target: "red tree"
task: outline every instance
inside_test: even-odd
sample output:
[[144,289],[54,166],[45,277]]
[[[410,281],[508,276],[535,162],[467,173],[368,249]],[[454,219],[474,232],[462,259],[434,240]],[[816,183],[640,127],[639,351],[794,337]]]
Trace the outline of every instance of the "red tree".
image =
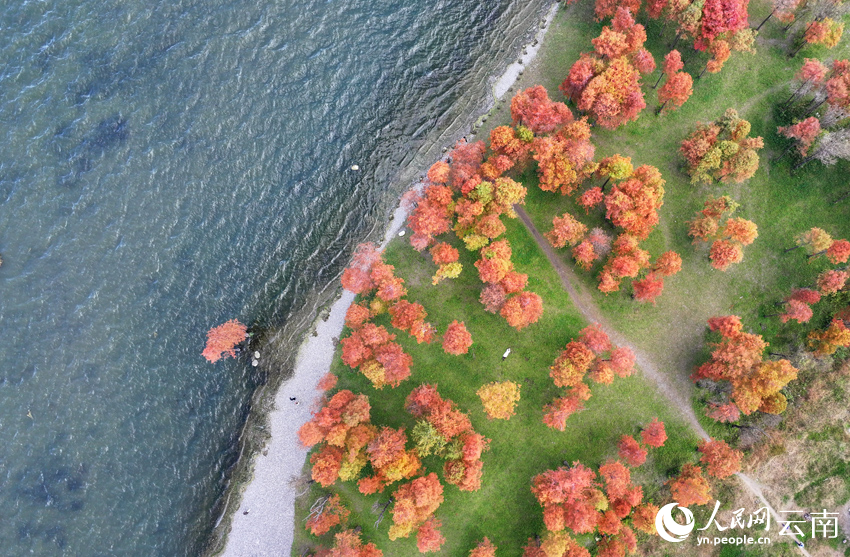
[[395,303],[389,308],[389,312],[392,318],[392,326],[398,329],[406,332],[410,330],[413,325],[418,321],[422,321],[428,316],[424,307],[417,303],[412,303],[403,299]]
[[833,242],[825,253],[830,262],[834,264],[846,263],[850,257],[850,242],[844,239],[840,239]]
[[566,104],[551,101],[546,90],[543,86],[539,85],[520,92],[515,95],[511,102],[511,114],[514,125],[523,125],[529,129],[535,134],[545,134],[550,133],[573,120],[573,116]]
[[317,390],[323,391],[327,391],[335,387],[338,379],[336,375],[330,372],[324,374],[317,384]]
[[708,474],[718,478],[724,478],[734,474],[740,471],[743,452],[731,448],[728,444],[723,441],[717,440],[704,440],[699,444],[698,449],[702,454],[700,462],[706,465]]
[[543,305],[540,296],[532,292],[525,291],[518,294],[508,299],[502,307],[500,313],[506,320],[510,326],[520,330],[538,321],[543,312]]
[[578,204],[585,208],[587,214],[590,210],[604,201],[604,195],[602,189],[598,186],[586,190],[577,200]]
[[674,499],[679,506],[687,507],[693,505],[703,505],[708,503],[710,495],[710,487],[702,472],[701,468],[690,463],[685,463],[682,468],[680,475],[676,478],[670,480],[668,483]]
[[709,256],[713,268],[723,271],[727,270],[730,265],[743,261],[743,252],[740,245],[727,240],[715,240],[712,244]]
[[381,256],[376,246],[371,243],[366,243],[357,245],[350,266],[344,270],[341,280],[343,288],[357,294],[367,292],[375,288],[376,286],[370,277],[371,270],[374,264],[380,261]]
[[611,27],[604,27],[599,37],[593,40],[595,53],[585,54],[571,67],[569,74],[560,87],[561,91],[571,99],[576,98],[578,108],[592,116],[600,126],[612,129],[635,119],[646,106],[640,84],[640,75],[655,70],[655,63],[650,53],[642,47],[647,37],[643,26],[636,23],[626,7],[618,6]]
[[574,246],[580,242],[584,237],[587,231],[587,227],[578,221],[568,213],[564,213],[561,217],[553,217],[553,229],[544,235],[555,248],[562,248],[568,245]]
[[343,390],[334,394],[314,416],[298,430],[299,441],[305,446],[312,446],[321,443],[326,443],[320,452],[314,454],[310,461],[314,463],[313,478],[324,486],[332,484],[341,475],[343,480],[354,479],[365,463],[363,459],[367,445],[377,434],[377,430],[370,422],[368,398],[364,395],[354,395],[351,391]]
[[207,334],[207,342],[202,354],[209,362],[214,363],[223,357],[222,354],[232,357],[236,356],[235,346],[244,341],[247,335],[247,327],[237,320],[233,319],[210,329]]
[[666,277],[674,275],[681,270],[682,260],[680,256],[675,251],[668,251],[659,256],[653,265],[652,270]]
[[680,54],[677,50],[673,50],[666,55],[663,67],[663,73],[668,77],[665,83],[658,92],[659,113],[663,111],[668,103],[672,101],[672,107],[676,108],[681,107],[684,103],[692,94],[693,79],[688,73],[680,71],[684,68]]
[[664,282],[662,277],[653,273],[649,273],[644,279],[634,281],[632,284],[635,299],[642,302],[651,302],[655,305],[655,300],[663,291]]
[[444,242],[442,242],[432,247],[430,251],[434,262],[440,267],[432,280],[432,284],[437,284],[444,278],[456,278],[460,273],[462,269],[462,265],[458,263],[459,255],[457,249]]
[[629,179],[615,186],[606,197],[605,202],[607,212],[606,216],[614,225],[622,228],[628,233],[640,240],[646,239],[659,220],[657,211],[663,204],[664,187],[665,182],[657,168],[647,165],[642,165],[635,170]]
[[482,290],[480,297],[480,302],[485,306],[485,310],[491,313],[498,313],[506,302],[507,298],[507,294],[503,286],[499,284],[487,284]]
[[384,553],[372,543],[364,545],[360,539],[360,533],[355,530],[346,530],[335,535],[335,544],[331,549],[323,550],[319,550],[314,557],[382,557]]
[[468,557],[496,557],[496,547],[486,536],[475,548],[471,550]]
[[644,428],[641,434],[642,439],[645,444],[652,447],[657,448],[662,447],[667,438],[664,423],[656,418],[654,418],[652,422]]
[[817,279],[817,285],[819,290],[822,295],[829,295],[834,294],[843,289],[849,276],[846,271],[828,270],[820,274]]
[[585,117],[566,125],[560,129],[556,135],[534,138],[531,147],[534,159],[538,164],[539,187],[545,191],[558,191],[563,195],[570,195],[583,180],[590,176],[596,169],[596,164],[592,161],[595,149],[590,140],[590,127]]
[[809,117],[790,126],[782,127],[777,127],[777,132],[790,139],[793,139],[801,156],[807,156],[809,150],[821,132],[821,124],[817,117]]
[[446,353],[454,355],[459,355],[466,354],[469,348],[473,343],[471,335],[467,330],[463,322],[459,322],[455,319],[448,327],[443,339],[443,348]]
[[[393,495],[394,504],[392,509],[393,523],[389,531],[389,539],[394,540],[400,537],[407,537],[427,521],[443,501],[443,488],[435,474],[431,473],[400,486]],[[432,528],[436,525],[432,523]]]
[[346,326],[352,329],[358,329],[371,319],[372,314],[369,308],[353,302],[349,307],[346,313],[345,322]]
[[[768,345],[761,336],[744,332],[739,318],[735,316],[709,318],[709,328],[720,333],[721,341],[712,345],[714,349],[708,362],[699,367],[691,377],[695,382],[701,379],[710,379],[714,381],[728,381],[732,387],[731,401],[727,403],[736,406],[738,411],[748,415],[757,410],[772,413],[780,413],[784,408],[785,398],[780,391],[788,382],[796,378],[798,372],[787,360],[767,361],[762,360],[763,351]],[[720,417],[727,421],[734,421],[735,410],[725,405],[721,413],[716,405],[709,415]]]
[[350,513],[342,503],[338,494],[335,494],[326,498],[319,508],[314,507],[306,522],[306,529],[316,536],[320,536],[326,533],[333,527],[345,521]]
[[445,537],[440,533],[439,529],[442,525],[440,520],[433,517],[431,517],[417,530],[417,548],[421,553],[434,552],[439,551],[441,546],[446,542]]
[[809,321],[813,315],[813,312],[809,305],[802,301],[792,297],[786,300],[785,305],[785,311],[779,315],[780,320],[784,323],[792,319],[797,321],[799,323],[805,323]]
[[618,456],[627,462],[630,466],[635,467],[642,465],[645,461],[647,457],[647,450],[641,447],[639,443],[632,437],[627,435],[623,435],[618,444]]

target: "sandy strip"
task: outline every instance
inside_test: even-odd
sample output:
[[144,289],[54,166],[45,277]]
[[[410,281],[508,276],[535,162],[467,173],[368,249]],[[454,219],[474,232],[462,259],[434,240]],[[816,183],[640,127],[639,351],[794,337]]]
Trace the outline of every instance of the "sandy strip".
[[[312,417],[310,411],[320,393],[316,389],[317,382],[330,368],[334,353],[333,339],[341,335],[346,311],[355,298],[351,292],[345,292],[332,306],[328,320],[316,319],[315,328],[318,336],[307,336],[299,350],[293,377],[281,385],[275,400],[275,409],[269,416],[271,438],[262,454],[257,456],[252,480],[245,490],[239,508],[234,516],[223,555],[235,557],[250,557],[290,555],[293,541],[295,491],[289,486],[290,478],[300,474],[308,451],[300,446],[297,437],[297,429]],[[517,80],[524,69],[536,56],[558,8],[556,2],[547,14],[543,25],[535,37],[536,42],[525,47],[521,64],[516,62],[510,64],[503,75],[493,83],[493,96],[500,99]],[[407,212],[400,206],[395,213],[381,245],[381,250],[397,235],[406,220]]]
[[493,85],[492,89],[495,99],[500,99],[507,93],[509,89],[518,79],[526,66],[532,62],[538,53],[543,44],[543,39],[551,24],[558,9],[557,1],[550,9],[545,17],[544,22],[535,37],[534,41],[523,49],[523,54],[521,57],[521,62],[514,62],[509,65],[502,76],[497,79]]
[[[271,438],[262,454],[257,456],[252,480],[244,492],[239,508],[234,516],[223,555],[236,557],[273,556],[290,555],[293,540],[295,491],[289,486],[290,477],[299,475],[304,464],[308,451],[301,446],[297,437],[297,429],[311,418],[312,403],[321,396],[316,387],[319,380],[330,368],[334,353],[334,338],[339,337],[343,329],[345,313],[356,296],[350,292],[344,291],[332,306],[327,320],[316,319],[315,325],[317,336],[308,335],[299,350],[293,377],[282,384],[275,398],[275,408],[269,417]],[[400,206],[395,213],[381,245],[382,250],[395,237],[406,220],[407,212]]]

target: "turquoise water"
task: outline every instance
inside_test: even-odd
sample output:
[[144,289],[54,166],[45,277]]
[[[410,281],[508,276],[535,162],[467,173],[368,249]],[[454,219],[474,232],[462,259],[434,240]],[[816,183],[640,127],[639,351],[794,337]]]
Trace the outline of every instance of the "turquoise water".
[[357,241],[384,224],[386,212],[413,177],[435,159],[441,145],[460,136],[479,110],[491,73],[516,55],[545,2],[356,0],[311,2],[177,1],[152,4],[135,0],[6,1],[0,10],[0,132],[0,325],[0,555],[196,555],[216,520],[215,509],[236,456],[237,436],[261,374],[241,358],[210,365],[200,357],[207,329],[233,317],[258,328],[284,324],[311,302],[311,295],[335,279]]

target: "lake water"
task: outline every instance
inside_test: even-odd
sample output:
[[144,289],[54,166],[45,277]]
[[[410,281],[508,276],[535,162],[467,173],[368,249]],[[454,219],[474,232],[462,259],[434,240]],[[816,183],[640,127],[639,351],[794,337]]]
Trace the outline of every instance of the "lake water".
[[197,555],[212,529],[252,393],[262,378],[246,359],[229,359],[213,365],[200,358],[207,328],[234,317],[258,329],[283,325],[312,303],[314,292],[335,280],[358,240],[384,226],[387,211],[416,176],[438,157],[442,146],[460,137],[482,108],[491,75],[515,58],[548,2],[511,0],[259,2],[228,0],[145,2],[137,0],[16,0],[0,6],[0,256],[0,447],[0,555]]

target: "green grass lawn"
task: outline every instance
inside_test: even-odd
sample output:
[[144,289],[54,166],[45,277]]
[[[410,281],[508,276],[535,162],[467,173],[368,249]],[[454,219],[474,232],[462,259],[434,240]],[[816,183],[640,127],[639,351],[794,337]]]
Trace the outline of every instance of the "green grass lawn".
[[[665,422],[670,439],[665,447],[652,451],[646,464],[635,470],[635,476],[643,485],[648,498],[658,497],[668,476],[676,472],[682,461],[695,456],[696,437],[668,411],[667,404],[640,375],[617,380],[611,386],[595,385],[586,410],[569,418],[564,433],[547,428],[542,422],[542,407],[560,393],[548,376],[548,367],[566,343],[585,326],[562,289],[556,274],[519,221],[511,221],[507,226],[517,270],[529,274],[529,289],[543,296],[545,313],[539,322],[518,333],[499,316],[487,313],[477,300],[481,286],[471,253],[461,249],[464,272],[459,279],[432,286],[430,278],[436,267],[401,240],[389,245],[385,258],[407,282],[409,300],[421,302],[429,313],[428,319],[442,331],[454,319],[463,320],[475,341],[468,355],[447,356],[438,344],[420,345],[402,332],[397,339],[414,358],[411,377],[395,389],[375,390],[364,377],[335,360],[334,371],[341,377],[338,387],[368,394],[372,407],[372,421],[376,424],[412,428],[415,420],[403,410],[404,398],[421,382],[436,383],[441,395],[456,402],[471,418],[475,429],[492,440],[489,451],[483,454],[484,470],[481,490],[473,493],[461,492],[453,485],[445,485],[445,501],[436,514],[443,522],[443,532],[447,539],[443,555],[463,555],[486,535],[507,555],[519,555],[528,538],[543,530],[541,509],[529,490],[532,476],[576,459],[594,468],[616,454],[616,444],[622,434],[637,434],[639,427],[657,416]],[[392,519],[387,516],[376,532],[369,510],[374,502],[385,501],[398,484],[392,485],[385,494],[361,497],[353,483],[335,486],[356,514],[352,524],[362,526],[364,537],[374,541],[388,556],[417,554],[414,538],[390,542],[386,535]],[[510,379],[523,385],[516,415],[508,421],[488,419],[475,392],[482,384]],[[308,538],[300,521],[296,526],[295,555]],[[428,472],[435,471],[442,477],[442,461],[431,456],[424,460]],[[318,489],[301,500],[300,515],[323,490]],[[508,346],[513,352],[503,363],[501,357]],[[375,321],[389,326],[387,315]]]
[[[825,325],[836,307],[847,303],[846,297],[826,300],[814,306],[815,316],[808,325],[779,323],[776,304],[796,287],[812,287],[818,272],[829,267],[824,258],[809,264],[801,250],[782,253],[794,244],[794,235],[817,225],[838,238],[850,237],[850,197],[836,204],[832,202],[850,190],[847,175],[850,165],[845,160],[829,168],[814,161],[792,175],[793,154],[777,162],[769,161],[784,151],[788,140],[776,134],[776,126],[790,124],[793,116],[773,108],[788,98],[792,85],[790,81],[806,57],[827,55],[823,47],[805,49],[793,59],[787,58],[787,49],[780,43],[781,29],[773,20],[766,24],[756,44],[757,54],[734,53],[719,74],[708,74],[694,83],[694,94],[681,109],[656,117],[656,93],[649,87],[657,81],[658,70],[644,80],[648,107],[637,121],[613,131],[593,127],[597,159],[617,153],[631,157],[634,165],[648,164],[658,167],[666,181],[664,203],[660,211],[660,224],[643,245],[655,257],[667,250],[676,250],[683,258],[682,272],[666,281],[665,290],[654,306],[634,302],[627,281],[619,292],[606,295],[595,290],[602,261],[591,272],[577,271],[607,318],[669,373],[686,377],[705,357],[703,345],[708,316],[734,314],[741,316],[748,331],[764,335],[774,351],[783,352],[801,341],[809,330]],[[691,185],[677,149],[698,122],[717,120],[727,108],[734,108],[752,124],[751,136],[763,136],[766,146],[760,153],[761,165],[754,177],[742,184]],[[708,244],[692,245],[687,223],[708,197],[729,195],[741,204],[736,215],[752,220],[759,226],[759,238],[744,250],[744,261],[723,272],[709,267]],[[559,15],[547,40],[559,47],[543,50],[539,72],[540,76],[561,76],[546,83],[552,99],[563,99],[556,87],[580,52],[589,50],[590,39],[597,35],[602,24],[577,23],[592,20],[592,3],[580,3]],[[534,175],[525,176],[529,191],[526,208],[541,233],[552,229],[552,218],[568,211],[584,222],[611,231],[600,208],[589,216],[570,199],[533,188]],[[660,24],[651,21],[647,26],[648,46],[659,65],[668,49]],[[679,45],[686,60],[685,71],[698,76],[708,56]],[[751,3],[751,22],[759,23],[768,12],[767,2]],[[828,52],[829,57],[848,56],[845,43]],[[568,249],[560,250],[564,259],[573,265]]]
[[[831,304],[820,303],[810,326],[779,323],[774,305],[794,287],[811,286],[825,262],[808,263],[801,252],[782,253],[793,244],[794,235],[816,225],[838,238],[850,236],[850,200],[833,204],[848,188],[846,161],[827,169],[815,161],[793,175],[789,172],[793,157],[770,163],[788,144],[776,134],[776,126],[789,124],[792,116],[773,109],[791,93],[788,84],[805,57],[825,54],[817,49],[805,49],[794,59],[788,59],[778,24],[771,20],[762,30],[755,55],[735,53],[720,73],[695,81],[695,93],[679,111],[654,116],[656,73],[645,78],[648,107],[637,121],[612,132],[594,127],[597,158],[617,153],[632,157],[634,165],[657,165],[667,183],[660,224],[644,245],[655,256],[671,248],[683,257],[683,271],[666,281],[665,291],[654,306],[634,302],[627,282],[621,291],[607,296],[595,290],[599,265],[590,272],[577,272],[610,323],[655,360],[663,372],[682,379],[704,358],[705,321],[709,316],[733,313],[743,317],[746,329],[764,335],[776,351],[786,350],[812,327],[824,325]],[[460,492],[455,486],[445,485],[445,501],[437,513],[447,540],[442,555],[464,555],[485,535],[499,547],[499,555],[519,555],[526,540],[543,530],[542,511],[529,490],[532,476],[576,459],[594,468],[616,454],[616,442],[622,434],[636,434],[639,427],[656,416],[665,421],[670,439],[665,447],[651,452],[648,462],[633,473],[650,501],[667,496],[663,483],[686,460],[695,459],[696,436],[668,410],[668,405],[639,374],[607,386],[595,385],[586,410],[568,419],[566,432],[553,431],[542,424],[542,407],[560,393],[548,376],[548,367],[563,347],[585,324],[561,287],[559,279],[520,222],[511,221],[507,230],[517,270],[530,274],[528,289],[542,295],[545,313],[539,322],[518,333],[500,317],[488,314],[477,300],[481,287],[471,254],[460,248],[464,272],[459,279],[432,286],[430,278],[436,269],[429,260],[398,239],[389,246],[385,258],[407,282],[409,300],[423,304],[440,332],[454,319],[463,320],[475,341],[469,354],[458,357],[444,354],[438,343],[422,346],[398,331],[398,340],[413,357],[412,377],[394,389],[375,390],[365,378],[335,360],[333,371],[341,377],[338,387],[369,395],[373,424],[411,428],[415,420],[403,410],[404,398],[422,382],[437,383],[441,395],[456,402],[471,418],[475,429],[493,441],[484,456],[483,489],[474,493]],[[678,154],[679,144],[698,122],[718,119],[727,108],[734,108],[753,124],[751,135],[765,137],[759,172],[743,185],[691,185]],[[692,246],[686,224],[709,196],[729,195],[742,205],[737,214],[758,223],[759,238],[744,250],[744,261],[724,273],[710,268],[705,245]],[[587,0],[558,13],[534,72],[527,72],[524,81],[537,74],[554,99],[562,99],[557,87],[581,52],[589,50],[602,25],[592,22],[592,3]],[[385,502],[398,484],[391,485],[384,494],[362,497],[352,483],[333,486],[353,512],[350,526],[362,526],[364,538],[375,542],[388,557],[416,555],[415,538],[388,542],[389,513],[376,531],[370,509],[375,502]],[[534,176],[526,175],[528,212],[541,232],[549,231],[553,217],[569,211],[590,225],[611,230],[599,213],[588,216],[569,199],[538,190]],[[523,385],[516,416],[507,422],[487,420],[475,392],[482,384],[510,379]],[[302,519],[313,500],[326,490],[315,488],[299,501],[293,556],[318,542],[304,531]],[[650,22],[648,47],[660,65],[667,48],[661,26]],[[688,72],[698,75],[708,57],[681,44]],[[499,104],[482,132],[506,121],[506,103]],[[765,1],[751,4],[751,22],[758,24],[770,9]],[[433,456],[424,460],[428,472],[442,473],[442,461]],[[844,44],[828,54],[832,57],[847,56]],[[710,433],[725,436],[725,429],[707,423]],[[513,354],[503,363],[500,355],[510,346]],[[572,265],[568,250],[561,255]],[[388,325],[386,315],[376,321]]]

